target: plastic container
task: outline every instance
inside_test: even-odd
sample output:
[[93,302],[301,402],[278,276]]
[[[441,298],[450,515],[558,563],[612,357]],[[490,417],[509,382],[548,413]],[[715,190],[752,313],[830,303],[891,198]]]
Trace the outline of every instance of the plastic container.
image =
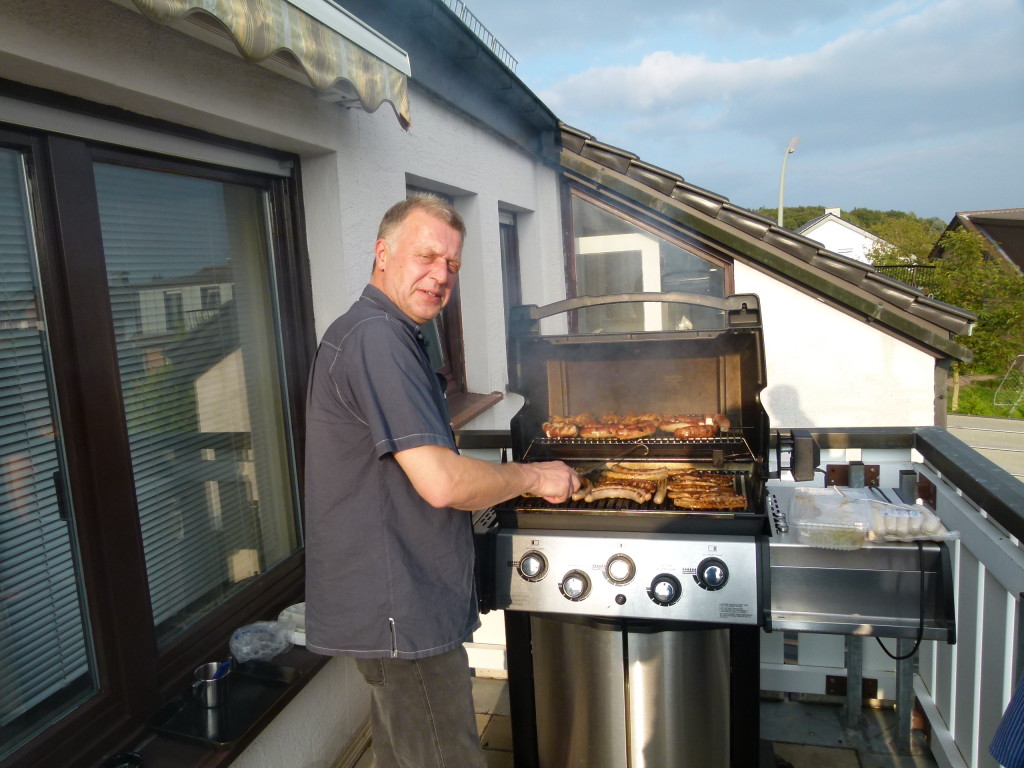
[[847,498],[834,488],[797,488],[794,492],[789,517],[790,526],[795,532],[800,543],[815,547],[838,550],[856,550],[866,545],[872,526],[871,507],[865,504],[863,499]]
[[291,635],[291,642],[296,645],[305,646],[306,641],[305,632],[305,603],[303,602],[291,606],[282,611],[278,620],[284,622],[290,622],[293,627]]

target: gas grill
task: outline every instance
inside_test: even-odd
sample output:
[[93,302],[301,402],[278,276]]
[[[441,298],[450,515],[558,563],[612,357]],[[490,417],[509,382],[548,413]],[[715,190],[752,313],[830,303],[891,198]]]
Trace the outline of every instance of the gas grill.
[[[660,470],[724,482],[733,503],[700,502],[699,509],[680,508],[673,500],[577,499],[554,505],[538,498],[514,498],[477,517],[478,589],[483,610],[504,608],[516,765],[601,768],[757,765],[757,663],[757,628],[765,622],[768,518],[765,496],[769,439],[768,417],[758,398],[766,380],[759,301],[755,295],[734,295],[722,299],[698,295],[645,293],[571,299],[544,307],[514,307],[510,317],[510,387],[526,401],[511,423],[512,459],[521,462],[563,460],[588,479],[608,469]],[[634,439],[555,437],[545,433],[545,423],[579,414],[625,420],[630,413],[727,417],[715,436],[688,439],[661,432]],[[658,313],[645,312],[647,328],[574,334],[576,313],[619,302],[651,302],[688,311],[687,329],[650,327]],[[738,717],[746,721],[742,735],[728,723]],[[592,711],[595,692],[601,700],[599,711]]]
[[[764,492],[769,439],[768,419],[758,397],[765,384],[763,342],[758,299],[750,294],[719,299],[685,294],[631,294],[611,297],[583,297],[544,307],[515,307],[512,314],[512,388],[525,398],[525,405],[511,422],[513,460],[527,462],[560,459],[590,477],[609,467],[672,467],[675,472],[717,477],[747,501],[739,508],[681,509],[669,497],[658,503],[619,499],[581,500],[552,504],[538,498],[514,498],[490,511],[476,524],[489,566],[481,578],[485,607],[614,617],[761,624],[763,612],[759,565],[768,523]],[[595,334],[541,333],[541,321],[615,300],[699,305],[709,328]],[[646,414],[725,415],[730,423],[714,437],[681,439],[661,433],[630,440],[545,437],[543,425],[555,415],[582,414]]]

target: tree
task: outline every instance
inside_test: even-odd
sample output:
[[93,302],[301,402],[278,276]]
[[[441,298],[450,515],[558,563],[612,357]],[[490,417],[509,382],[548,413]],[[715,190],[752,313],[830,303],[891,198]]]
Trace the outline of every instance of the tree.
[[1024,348],[1024,277],[1006,267],[1002,261],[989,255],[984,238],[977,234],[958,228],[940,237],[941,258],[935,259],[935,296],[942,301],[962,308],[979,316],[973,334],[959,340],[974,352],[974,360],[963,368],[966,373],[1001,374]]
[[935,231],[934,220],[927,220],[911,214],[900,217],[887,217],[870,228],[864,226],[885,242],[874,246],[865,254],[870,262],[876,265],[919,264],[924,263],[941,233]]

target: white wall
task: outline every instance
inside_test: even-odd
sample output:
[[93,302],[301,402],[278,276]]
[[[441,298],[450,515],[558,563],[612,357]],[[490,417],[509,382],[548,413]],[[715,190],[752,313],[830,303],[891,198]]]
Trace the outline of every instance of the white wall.
[[231,763],[232,768],[333,768],[352,740],[353,733],[363,725],[369,711],[369,689],[359,674],[353,659],[346,657],[335,657],[325,666],[269,726],[261,732],[242,754]]
[[831,217],[824,220],[813,228],[809,228],[800,233],[805,236],[821,243],[828,250],[868,264],[866,253],[876,244],[877,239],[867,235],[849,226],[837,217]]
[[[468,227],[461,280],[463,318],[469,387],[477,391],[505,390],[506,376],[498,223],[499,206],[519,213],[524,299],[541,305],[565,297],[556,175],[495,135],[444,109],[413,88],[411,94],[412,129],[403,132],[389,104],[371,114],[325,102],[308,89],[112,3],[62,0],[6,0],[0,7],[0,72],[5,77],[251,143],[299,154],[317,336],[356,298],[368,280],[377,225],[387,207],[404,197],[408,175],[455,193]],[[366,689],[348,660],[336,658],[234,764],[243,768],[329,767],[365,722],[370,708]],[[118,143],[155,148],[231,164],[239,156],[231,151],[173,138],[144,136],[133,129],[19,106],[20,122],[42,128],[103,137]],[[252,156],[242,162],[266,171],[267,159]],[[13,120],[14,109],[4,109],[0,119]]]
[[377,225],[386,208],[404,196],[407,173],[419,187],[431,182],[455,197],[456,205],[466,220],[467,234],[459,279],[468,386],[473,392],[505,391],[506,378],[505,341],[501,263],[498,241],[498,208],[518,211],[524,298],[543,304],[565,297],[556,174],[521,151],[447,111],[413,88],[411,95],[413,125],[406,134],[396,124],[376,131],[353,131],[342,153],[303,160],[304,188],[307,200],[337,195],[341,221],[308,222],[311,266],[318,336],[357,297],[368,279]]
[[918,426],[934,425],[934,358],[860,320],[840,312],[818,300],[746,265],[735,265],[736,293],[754,293],[760,297],[767,364],[767,386],[761,397],[773,428],[812,427]]

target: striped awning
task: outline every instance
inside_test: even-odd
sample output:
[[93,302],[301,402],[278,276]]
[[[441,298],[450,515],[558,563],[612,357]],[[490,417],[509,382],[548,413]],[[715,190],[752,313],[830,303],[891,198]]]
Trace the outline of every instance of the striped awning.
[[407,54],[358,20],[325,0],[139,0],[113,0],[138,11],[155,22],[168,25],[223,48],[236,50],[241,56],[291,78],[309,83],[324,97],[341,103],[347,107],[359,107],[373,113],[385,102],[391,104],[403,128],[408,129],[410,121],[407,77],[410,73]]

